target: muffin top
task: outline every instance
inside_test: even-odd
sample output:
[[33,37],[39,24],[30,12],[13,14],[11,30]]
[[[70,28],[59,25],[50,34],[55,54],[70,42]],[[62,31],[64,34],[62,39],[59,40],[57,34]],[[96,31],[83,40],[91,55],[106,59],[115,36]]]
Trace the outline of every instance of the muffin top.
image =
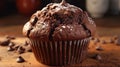
[[52,40],[78,40],[93,36],[94,34],[95,36],[96,26],[93,20],[89,17],[87,13],[81,9],[73,5],[70,5],[68,2],[67,4],[64,0],[60,3],[51,3],[49,4],[41,10],[36,12],[36,13],[33,14],[28,22],[24,25],[23,30],[23,34],[28,37],[34,39],[38,38],[38,39],[47,41]]

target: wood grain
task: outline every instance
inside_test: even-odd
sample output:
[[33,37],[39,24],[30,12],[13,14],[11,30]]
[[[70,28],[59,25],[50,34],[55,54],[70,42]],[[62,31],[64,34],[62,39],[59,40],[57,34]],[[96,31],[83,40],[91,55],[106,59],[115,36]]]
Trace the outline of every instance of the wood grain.
[[[101,45],[102,46],[104,50],[102,51],[98,51],[94,48],[97,46],[93,44],[93,41],[91,41],[89,48],[88,52],[89,51],[87,59],[80,64],[73,65],[69,65],[65,67],[72,67],[77,66],[81,67],[79,66],[88,67],[99,67],[97,66],[102,67],[120,67],[120,52],[119,54],[120,50],[120,46],[118,46],[114,44],[110,44],[110,43]],[[51,67],[46,65],[45,65],[38,62],[36,60],[33,54],[33,53],[26,52],[26,53],[21,54],[21,56],[27,61],[23,63],[18,63],[17,64],[16,59],[20,54],[18,54],[14,52],[9,52],[7,51],[7,47],[0,46],[0,59],[1,57],[0,63],[0,67]],[[101,55],[102,59],[103,60],[99,61],[95,59],[90,58],[89,56],[96,54],[99,53]],[[23,42],[27,39],[23,37],[17,37],[17,39],[15,40],[13,40],[13,42],[21,44],[19,43],[25,43]],[[101,37],[101,40],[106,40],[106,41],[110,39],[109,37]],[[5,37],[1,37],[0,40],[4,38]],[[101,44],[98,44],[96,45],[100,45]]]

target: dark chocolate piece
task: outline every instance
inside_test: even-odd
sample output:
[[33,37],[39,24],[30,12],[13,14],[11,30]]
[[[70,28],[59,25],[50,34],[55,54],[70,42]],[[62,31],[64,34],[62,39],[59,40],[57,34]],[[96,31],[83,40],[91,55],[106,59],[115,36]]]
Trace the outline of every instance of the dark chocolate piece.
[[17,50],[18,53],[21,54],[25,52],[25,47],[24,49],[21,45]]
[[32,49],[30,45],[29,44],[26,48],[27,53],[28,52],[32,52]]
[[8,46],[11,47],[15,46],[15,43],[11,42],[10,42]]
[[100,39],[99,38],[95,38],[95,40],[94,41],[98,43],[100,42]]
[[5,39],[1,41],[0,44],[2,46],[9,46],[7,45],[11,42],[10,41],[9,39]]
[[115,42],[112,38],[111,40],[110,38],[109,43],[114,43]]
[[101,40],[101,44],[106,44],[108,43],[104,40]]
[[7,35],[5,36],[6,38],[12,40],[17,38],[14,36]]
[[15,48],[14,49],[16,50],[21,46],[17,45],[13,47]]
[[90,57],[97,60],[102,60],[102,56],[101,58],[100,54],[94,54],[94,55]]
[[116,45],[120,46],[120,36],[115,42]]
[[24,58],[20,56],[16,59],[17,64],[18,63],[20,63],[25,62]]
[[96,45],[96,50],[101,51],[104,49],[99,45],[97,47]]
[[89,38],[92,40],[95,40],[95,38],[93,37]]
[[25,41],[24,46],[28,46],[29,45],[28,41]]
[[100,41],[98,38],[95,38],[93,41],[94,45],[98,44]]
[[11,46],[10,46],[6,49],[9,51],[13,51],[15,49]]
[[0,60],[1,62],[1,58],[0,56]]
[[116,35],[112,37],[114,38],[112,39],[116,40],[120,37],[117,35]]

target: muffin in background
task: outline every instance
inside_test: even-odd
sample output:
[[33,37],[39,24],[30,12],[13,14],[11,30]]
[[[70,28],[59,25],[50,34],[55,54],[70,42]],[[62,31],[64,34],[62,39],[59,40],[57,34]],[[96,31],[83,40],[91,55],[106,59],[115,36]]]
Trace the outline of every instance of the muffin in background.
[[34,54],[38,62],[39,61],[41,63],[53,66],[62,66],[67,65],[78,64],[85,60],[89,43],[90,39],[90,37],[95,35],[96,27],[96,26],[92,20],[88,15],[86,12],[79,8],[75,6],[65,2],[65,0],[64,0],[60,3],[51,3],[49,4],[41,10],[40,10],[33,14],[28,22],[24,25],[23,30],[23,34],[28,37],[30,44],[32,48]]

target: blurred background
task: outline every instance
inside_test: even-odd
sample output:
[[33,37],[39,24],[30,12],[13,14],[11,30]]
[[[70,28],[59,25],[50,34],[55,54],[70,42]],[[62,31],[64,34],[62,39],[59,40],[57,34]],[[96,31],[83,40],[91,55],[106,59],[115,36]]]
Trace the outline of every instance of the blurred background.
[[[32,14],[38,10],[40,10],[49,3],[54,2],[61,2],[61,0],[0,0],[0,36],[8,35],[21,36],[22,36],[22,29],[23,25],[27,22]],[[92,17],[95,22],[97,26],[97,31],[98,35],[103,36],[107,36],[120,35],[120,0],[65,0],[69,3],[79,7],[84,10],[88,12],[91,17]]]

